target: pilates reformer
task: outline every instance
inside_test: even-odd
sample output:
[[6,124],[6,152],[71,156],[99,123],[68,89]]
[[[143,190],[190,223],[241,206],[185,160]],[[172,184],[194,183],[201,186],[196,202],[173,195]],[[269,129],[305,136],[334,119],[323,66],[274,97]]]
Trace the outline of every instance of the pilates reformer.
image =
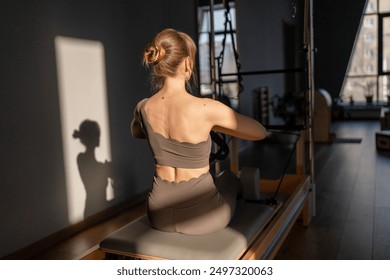
[[[235,214],[227,227],[211,234],[196,236],[162,232],[152,228],[149,223],[146,214],[111,234],[100,243],[100,249],[105,255],[106,259],[141,259],[145,260],[164,259],[238,259],[242,260],[271,259],[275,256],[295,222],[301,217],[304,226],[309,226],[311,218],[315,213],[315,196],[312,129],[314,85],[313,74],[313,62],[312,7],[312,0],[305,0],[305,15],[306,23],[305,28],[307,56],[309,104],[309,114],[307,127],[298,131],[298,137],[294,144],[295,158],[295,174],[287,174],[285,168],[280,179],[275,180],[259,179],[260,200],[252,201],[243,199],[238,202]],[[306,174],[305,161],[305,140],[309,135],[310,153],[310,174]],[[238,163],[236,157],[233,153],[232,157],[231,169],[237,173]],[[215,71],[214,58],[214,51],[211,51],[212,70]],[[215,156],[226,156],[226,150],[215,153]],[[215,90],[217,78],[214,71],[212,78]],[[247,173],[248,180],[253,180],[253,173]],[[213,9],[213,1],[210,1],[210,8]],[[240,80],[245,73],[238,74]],[[238,152],[235,147],[233,152]],[[213,13],[210,13],[211,21]]]
[[[311,186],[310,177],[301,174],[303,162],[300,161],[305,157],[297,155],[303,151],[304,137],[297,137],[293,151],[297,152],[296,163],[296,174],[283,174],[279,180],[259,180],[260,197],[256,197],[257,201],[249,200],[255,196],[250,194],[238,201],[236,212],[230,224],[225,228],[215,233],[198,236],[192,236],[175,233],[168,233],[159,231],[152,228],[149,223],[146,215],[141,217],[113,233],[103,240],[100,245],[100,250],[105,253],[106,259],[245,259],[266,259],[273,258],[293,225],[300,216],[306,226],[310,221],[310,203],[309,199]],[[247,180],[251,183],[255,181],[257,176],[253,168],[242,168],[241,173],[241,180]]]

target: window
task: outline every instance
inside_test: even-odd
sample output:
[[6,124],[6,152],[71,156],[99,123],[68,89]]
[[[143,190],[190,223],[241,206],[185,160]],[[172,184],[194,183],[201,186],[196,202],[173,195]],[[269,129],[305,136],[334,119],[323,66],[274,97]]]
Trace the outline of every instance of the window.
[[373,59],[375,55],[375,53],[374,49],[368,48],[370,49],[365,49],[364,52],[364,57],[368,59]]
[[365,42],[366,42],[370,43],[374,41],[374,34],[372,33],[368,33],[368,32],[364,34]]
[[[198,40],[199,55],[200,91],[201,95],[205,96],[213,94],[211,75],[210,46],[211,27],[210,20],[210,6],[202,6],[198,8],[199,28],[199,42]],[[222,49],[224,37],[226,39],[223,60],[222,73],[235,73],[237,70],[233,46],[232,37],[230,33],[225,35],[225,11],[224,6],[221,4],[214,6],[214,29],[215,53],[214,55],[216,58],[220,56]],[[238,83],[233,81],[229,83],[227,77],[221,88],[223,95],[229,99],[232,107],[236,107],[238,100]],[[236,46],[236,16],[234,2],[229,2],[230,12],[230,20],[232,24],[232,30],[234,42]],[[230,31],[229,25],[226,31]],[[214,64],[217,65],[217,60]],[[231,76],[229,80],[232,80]]]
[[364,22],[364,26],[368,28],[373,28],[375,23],[373,18],[367,17],[369,18],[365,18]]
[[388,80],[390,76],[390,0],[369,0],[367,4],[362,25],[357,39],[345,80],[341,96],[342,100],[353,100],[359,102],[366,102],[366,95],[374,95],[374,100],[379,103],[388,102],[390,91],[390,83]]

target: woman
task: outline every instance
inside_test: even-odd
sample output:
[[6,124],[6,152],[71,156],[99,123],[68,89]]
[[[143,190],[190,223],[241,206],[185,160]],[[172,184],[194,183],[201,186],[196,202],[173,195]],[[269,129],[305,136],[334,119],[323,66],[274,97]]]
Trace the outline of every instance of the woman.
[[149,194],[148,203],[148,214],[151,224],[157,229],[169,232],[177,232],[192,235],[207,234],[223,228],[229,223],[235,209],[237,193],[240,187],[239,179],[230,172],[226,172],[214,182],[209,172],[209,158],[211,146],[210,134],[211,130],[247,140],[260,140],[266,136],[266,130],[261,124],[252,119],[237,113],[227,106],[212,99],[195,97],[188,93],[190,79],[193,77],[196,46],[194,42],[187,34],[171,29],[166,29],[156,35],[152,43],[147,46],[144,53],[144,63],[150,68],[153,91],[153,96],[138,103],[135,110],[131,128],[133,136],[140,138],[147,138],[155,160],[155,173],[152,189]]

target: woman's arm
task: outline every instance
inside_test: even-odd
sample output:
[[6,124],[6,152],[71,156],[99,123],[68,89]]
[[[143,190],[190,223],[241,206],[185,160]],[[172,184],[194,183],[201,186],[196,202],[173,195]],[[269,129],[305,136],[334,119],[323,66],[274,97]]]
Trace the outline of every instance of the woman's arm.
[[133,119],[131,123],[131,133],[133,137],[144,139],[146,138],[146,136],[142,128],[142,125],[140,117],[140,109],[143,102],[142,101],[138,103],[134,111],[134,115]]
[[209,112],[213,126],[212,130],[233,136],[239,138],[247,140],[260,140],[266,138],[267,132],[263,125],[262,125],[257,121],[251,118],[236,112],[232,109],[222,103],[213,100],[209,102],[208,106]]

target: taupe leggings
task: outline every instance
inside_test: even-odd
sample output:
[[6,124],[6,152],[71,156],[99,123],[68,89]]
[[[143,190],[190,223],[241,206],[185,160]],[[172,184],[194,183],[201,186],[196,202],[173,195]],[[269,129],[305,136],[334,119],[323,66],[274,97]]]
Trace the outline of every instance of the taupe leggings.
[[239,189],[239,180],[231,171],[226,171],[214,181],[213,177],[208,173],[202,175],[198,178],[193,178],[188,181],[184,181],[177,183],[167,181],[155,176],[152,189],[149,194],[148,203],[148,213],[149,219],[153,227],[159,230],[167,232],[176,232],[191,235],[201,235],[217,231],[225,227],[230,222],[235,210],[237,193]]

